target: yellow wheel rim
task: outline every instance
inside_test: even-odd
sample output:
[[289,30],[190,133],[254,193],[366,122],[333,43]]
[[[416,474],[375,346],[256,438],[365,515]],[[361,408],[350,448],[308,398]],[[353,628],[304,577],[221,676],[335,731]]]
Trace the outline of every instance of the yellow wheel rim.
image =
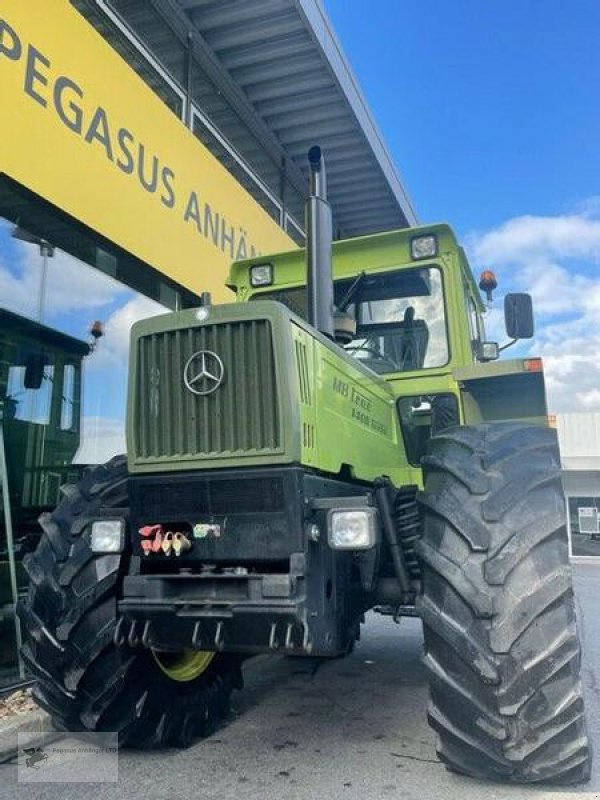
[[215,652],[203,651],[186,650],[176,653],[152,651],[153,656],[159,668],[166,676],[175,681],[184,682],[192,681],[205,672],[215,656]]

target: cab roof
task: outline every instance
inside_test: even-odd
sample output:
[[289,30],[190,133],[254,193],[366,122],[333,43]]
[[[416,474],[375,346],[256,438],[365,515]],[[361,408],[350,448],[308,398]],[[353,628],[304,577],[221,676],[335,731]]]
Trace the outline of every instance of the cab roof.
[[[470,284],[472,292],[482,305],[481,299],[465,254],[449,225],[445,223],[440,223],[334,241],[332,248],[333,271],[335,279],[354,276],[363,271],[372,271],[411,264],[425,266],[449,254],[458,255],[465,280]],[[260,264],[272,264],[274,269],[274,285],[278,287],[303,284],[306,279],[305,248],[298,248],[287,252],[265,255],[232,263],[226,285],[235,291],[254,288],[250,286],[250,267]],[[415,261],[411,254],[411,242],[414,238],[434,234],[438,243],[438,257]]]
[[9,331],[11,338],[20,335],[36,341],[43,345],[54,347],[69,353],[84,356],[89,353],[89,345],[85,342],[9,310],[0,308],[0,334],[4,331]]

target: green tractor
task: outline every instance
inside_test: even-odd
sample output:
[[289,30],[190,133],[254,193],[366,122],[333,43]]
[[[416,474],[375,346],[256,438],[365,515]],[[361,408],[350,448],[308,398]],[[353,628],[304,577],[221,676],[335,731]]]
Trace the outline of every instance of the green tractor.
[[15,661],[16,655],[14,644],[14,591],[24,592],[28,586],[22,563],[25,554],[35,549],[40,539],[38,518],[42,512],[53,509],[60,500],[60,486],[78,479],[81,470],[71,464],[80,443],[80,419],[82,362],[90,348],[86,343],[5,309],[0,309],[0,421],[4,452],[8,471],[0,476],[0,497],[9,501],[0,505],[11,512],[0,512],[0,665]]
[[[232,689],[242,687],[242,660],[259,652],[331,658],[351,652],[367,611],[422,618],[430,689],[429,721],[438,735],[438,755],[451,769],[470,775],[519,782],[579,782],[590,775],[590,750],[584,724],[580,661],[556,436],[548,426],[542,364],[536,357],[496,362],[499,346],[484,339],[482,300],[463,251],[446,225],[433,225],[333,243],[322,153],[317,146],[309,152],[311,190],[307,208],[307,267],[302,249],[233,264],[228,282],[238,295],[236,304],[212,306],[207,295],[200,307],[139,322],[132,331],[126,455],[88,473],[45,523],[43,540],[26,565],[32,584],[19,613],[27,638],[22,654],[37,680],[35,696],[62,730],[118,731],[121,743],[186,745],[225,718]],[[533,336],[531,301],[527,295],[508,295],[504,303],[510,340]],[[490,272],[479,285],[489,294],[496,284]]]

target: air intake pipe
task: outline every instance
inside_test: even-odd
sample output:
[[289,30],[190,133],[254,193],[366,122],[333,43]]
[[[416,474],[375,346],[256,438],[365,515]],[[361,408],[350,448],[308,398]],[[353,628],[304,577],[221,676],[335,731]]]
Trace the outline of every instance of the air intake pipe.
[[327,200],[326,175],[325,165],[320,147],[312,146],[308,153],[310,177],[310,193],[306,205],[305,218],[307,239],[306,244],[308,302],[308,321],[319,331],[330,338],[334,339],[334,303],[332,261],[332,214],[331,207]]

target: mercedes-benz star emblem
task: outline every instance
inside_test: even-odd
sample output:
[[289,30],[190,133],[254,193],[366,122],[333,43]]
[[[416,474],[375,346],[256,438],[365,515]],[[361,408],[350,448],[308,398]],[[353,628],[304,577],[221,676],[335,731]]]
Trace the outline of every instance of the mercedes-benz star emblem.
[[186,363],[183,375],[185,384],[189,391],[197,395],[203,396],[211,394],[222,384],[224,377],[224,366],[220,357],[214,352],[207,350],[202,350],[193,354]]

